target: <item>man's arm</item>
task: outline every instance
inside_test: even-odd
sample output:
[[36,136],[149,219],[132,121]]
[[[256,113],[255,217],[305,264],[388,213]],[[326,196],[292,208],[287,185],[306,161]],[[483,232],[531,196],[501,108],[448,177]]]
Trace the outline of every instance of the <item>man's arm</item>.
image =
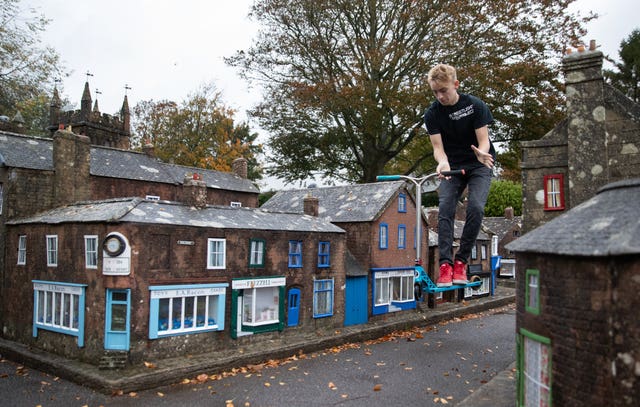
[[444,150],[441,134],[431,134],[430,138],[433,148],[433,155],[438,164],[436,171],[439,175],[443,171],[450,171],[450,167],[447,156]]
[[[489,153],[490,149],[489,134],[487,126],[483,126],[475,130],[476,137],[478,141],[478,147],[471,145],[471,149],[472,148],[479,162],[489,168],[493,168],[494,162],[492,155]],[[435,153],[435,146],[434,148],[434,155]]]

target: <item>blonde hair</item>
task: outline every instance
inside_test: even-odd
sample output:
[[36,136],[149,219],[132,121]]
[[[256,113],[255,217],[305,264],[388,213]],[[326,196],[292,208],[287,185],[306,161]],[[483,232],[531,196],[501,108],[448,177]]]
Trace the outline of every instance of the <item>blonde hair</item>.
[[444,83],[455,82],[457,79],[456,70],[453,66],[445,64],[438,64],[431,69],[428,73],[428,82],[434,81],[438,83]]

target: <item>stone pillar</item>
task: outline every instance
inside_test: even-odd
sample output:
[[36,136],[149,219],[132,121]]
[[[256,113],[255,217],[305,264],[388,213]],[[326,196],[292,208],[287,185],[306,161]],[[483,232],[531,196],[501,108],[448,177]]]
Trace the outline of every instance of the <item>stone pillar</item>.
[[568,124],[567,131],[569,199],[568,207],[574,207],[595,195],[596,191],[608,182],[609,176],[606,130],[605,126],[606,112],[604,101],[604,83],[602,74],[603,54],[595,49],[595,41],[591,45],[587,51],[582,47],[575,52],[568,53],[563,59],[563,69],[566,85],[566,97]]

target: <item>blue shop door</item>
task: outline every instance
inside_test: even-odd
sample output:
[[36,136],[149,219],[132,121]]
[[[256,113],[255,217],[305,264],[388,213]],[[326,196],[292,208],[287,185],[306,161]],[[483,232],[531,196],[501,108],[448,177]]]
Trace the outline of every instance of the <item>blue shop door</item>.
[[367,288],[367,276],[360,276],[356,277],[346,277],[345,304],[345,319],[344,324],[345,326],[354,325],[365,323],[368,321],[367,297],[368,293]]
[[110,350],[120,350],[125,351],[129,350],[130,332],[130,289],[107,289],[106,298],[105,329],[105,349]]
[[300,289],[296,288],[291,288],[288,293],[288,311],[287,326],[293,327],[298,325],[299,321],[300,296]]

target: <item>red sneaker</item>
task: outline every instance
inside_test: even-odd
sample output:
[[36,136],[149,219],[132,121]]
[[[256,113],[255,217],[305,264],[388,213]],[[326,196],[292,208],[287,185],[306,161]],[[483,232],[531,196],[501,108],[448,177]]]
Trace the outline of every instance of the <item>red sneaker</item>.
[[467,279],[466,267],[467,265],[463,262],[459,260],[455,260],[453,268],[453,275],[452,279],[454,284],[464,285],[470,283]]
[[450,263],[444,263],[440,265],[440,272],[437,281],[436,285],[439,287],[447,287],[452,286],[452,277],[453,269]]

